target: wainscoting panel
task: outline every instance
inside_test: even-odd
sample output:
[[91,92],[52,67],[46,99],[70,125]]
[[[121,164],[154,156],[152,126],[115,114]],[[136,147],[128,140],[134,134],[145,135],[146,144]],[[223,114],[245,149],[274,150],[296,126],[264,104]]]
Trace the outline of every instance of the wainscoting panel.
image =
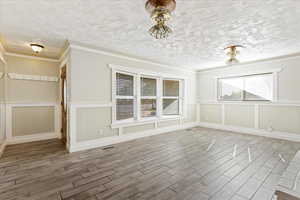
[[188,104],[187,107],[187,112],[185,120],[184,118],[184,123],[191,122],[196,122],[197,118],[197,104]]
[[233,105],[227,104],[224,109],[225,109],[225,114],[224,119],[225,125],[237,126],[251,128],[255,128],[255,106],[253,105],[241,105],[231,104]]
[[237,132],[283,139],[294,141],[300,141],[300,103],[258,102],[204,102],[199,104],[200,109],[198,110],[200,117],[200,121],[199,126]]
[[201,122],[205,122],[212,123],[221,124],[222,122],[222,105],[220,104],[201,104],[200,107],[200,113],[201,111],[200,118]]
[[44,133],[50,133],[55,132],[55,109],[56,108],[48,106],[50,107],[16,107],[12,108],[12,135],[13,137],[30,135]]
[[298,106],[282,106],[266,105],[262,105],[260,106],[259,107],[259,128],[271,131],[278,131],[296,133],[300,134],[300,107]]
[[158,127],[160,128],[164,127],[173,126],[180,125],[180,120],[172,120],[170,121],[166,121],[158,122]]
[[15,144],[36,141],[49,139],[56,138],[60,138],[59,121],[60,119],[59,108],[58,104],[54,103],[38,103],[30,104],[32,103],[20,104],[10,104],[6,104],[5,127],[6,136],[7,144]]
[[154,123],[149,123],[151,124],[147,124],[136,126],[127,127],[123,128],[123,134],[128,134],[132,133],[141,132],[154,129],[155,127]]
[[77,142],[81,142],[86,141],[98,139],[106,137],[117,136],[118,134],[118,130],[116,129],[111,129],[111,107],[93,107],[95,108],[79,107],[81,108],[77,108],[76,115],[76,126],[77,131],[76,134]]

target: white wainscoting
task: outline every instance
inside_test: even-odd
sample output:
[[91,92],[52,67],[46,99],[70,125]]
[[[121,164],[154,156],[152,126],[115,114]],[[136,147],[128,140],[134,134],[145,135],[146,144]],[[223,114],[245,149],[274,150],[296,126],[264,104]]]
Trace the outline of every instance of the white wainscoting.
[[[60,117],[59,110],[60,112],[59,105],[56,103],[15,103],[13,104],[6,104],[6,141],[7,145],[14,144],[24,143],[29,142],[38,141],[56,138],[60,138],[61,136],[59,128],[60,120],[59,115]],[[18,136],[13,136],[12,132],[12,128],[13,122],[12,123],[13,118],[12,116],[13,108],[17,108],[15,107],[53,107],[54,109],[54,130],[56,131],[49,133],[40,133],[32,135]]]
[[[198,114],[199,126],[203,127],[216,129],[235,132],[248,134],[261,136],[280,139],[288,140],[293,141],[300,142],[300,133],[296,133],[280,131],[264,129],[260,128],[260,106],[283,106],[300,107],[300,102],[278,102],[274,103],[262,102],[200,102],[198,105],[198,111],[197,109]],[[236,126],[225,124],[226,119],[225,108],[226,105],[249,105],[253,106],[254,112],[253,118],[254,122],[254,127],[246,127]],[[201,112],[201,105],[216,105],[221,106],[221,123],[206,122],[201,120],[201,116],[205,115],[205,113]]]
[[6,146],[6,140],[3,140],[0,144],[0,159],[2,155]]
[[[77,109],[82,108],[95,108],[108,107],[112,107],[112,103],[104,104],[98,104],[70,103],[70,127],[69,131],[70,139],[70,143],[68,146],[68,151],[73,152],[85,150],[93,148],[102,147],[135,139],[164,133],[172,131],[190,128],[198,126],[198,122],[193,122],[182,124],[181,122],[179,125],[160,128],[156,125],[154,129],[140,132],[132,133],[127,135],[123,134],[123,128],[133,126],[137,126],[143,124],[157,124],[160,121],[165,121],[170,119],[158,119],[154,121],[152,120],[142,122],[134,124],[129,123],[128,125],[124,124],[114,127],[119,129],[119,135],[117,136],[106,137],[88,141],[77,142],[77,132],[76,128],[77,122],[76,123],[77,115]],[[182,122],[182,120],[179,121]]]

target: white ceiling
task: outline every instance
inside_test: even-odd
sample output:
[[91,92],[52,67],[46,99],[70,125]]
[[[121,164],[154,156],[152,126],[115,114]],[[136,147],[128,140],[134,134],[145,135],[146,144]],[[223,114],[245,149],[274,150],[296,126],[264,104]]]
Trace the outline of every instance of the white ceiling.
[[58,58],[67,39],[73,41],[106,50],[120,53],[161,63],[195,69],[201,69],[223,65],[226,58],[223,48],[230,44],[241,44],[247,47],[241,51],[240,61],[244,62],[291,54],[300,52],[300,0],[219,0],[177,0],[177,8],[172,19],[169,24],[174,31],[173,35],[166,40],[153,40],[147,32],[152,23],[147,13],[144,9],[145,0],[0,0],[0,30],[2,37],[2,42],[7,51],[19,53],[32,54],[29,43],[37,40],[42,42],[47,47],[41,56],[52,58]]

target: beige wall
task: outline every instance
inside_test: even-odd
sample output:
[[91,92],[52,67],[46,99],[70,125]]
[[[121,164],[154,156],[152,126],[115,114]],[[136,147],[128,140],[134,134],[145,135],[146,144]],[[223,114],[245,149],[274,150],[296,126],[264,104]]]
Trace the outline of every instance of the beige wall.
[[[54,104],[58,102],[59,96],[59,82],[52,82],[28,80],[13,80],[7,77],[6,78],[6,104],[38,104],[49,103]],[[12,107],[12,136],[24,136],[42,133],[51,133],[55,132],[55,108],[46,106],[42,107],[28,106],[30,107]],[[28,75],[54,76],[59,77],[59,62],[54,62],[35,59],[27,57],[19,57],[8,55],[5,56],[7,64],[7,73],[14,73]]]
[[[196,107],[196,83],[196,74],[192,72],[184,72],[176,70],[176,67],[174,70],[162,67],[157,65],[111,56],[101,54],[87,51],[75,48],[71,48],[71,67],[70,71],[71,83],[70,82],[71,88],[70,99],[71,103],[90,104],[107,104],[111,103],[111,69],[107,66],[110,64],[118,65],[126,67],[149,70],[155,72],[159,72],[188,77],[186,84],[188,89],[186,96],[186,101],[188,105],[188,118],[185,122],[195,121],[196,112],[191,109]],[[77,142],[98,139],[103,137],[103,135],[99,134],[99,130],[103,130],[107,132],[107,136],[112,136],[119,133],[110,129],[111,121],[111,108],[93,108],[89,109],[85,108],[78,108],[76,116],[76,130]],[[141,126],[126,127],[122,130],[124,134],[134,133],[154,129],[154,123]],[[175,122],[165,122],[159,123],[159,127],[164,127],[176,125],[180,125],[177,119]]]
[[[274,131],[278,132],[282,132],[300,134],[300,105],[296,106],[285,104],[257,104],[257,108],[254,104],[247,104],[225,103],[224,106],[224,125],[237,127],[244,128],[255,128],[270,132],[271,135]],[[222,125],[223,111],[222,104],[211,103],[213,104],[201,104],[200,109],[201,122],[205,122]],[[257,113],[254,111],[257,110]]]
[[184,122],[196,122],[197,120],[197,105],[195,104],[188,104],[186,110],[187,108],[187,112],[186,117],[184,120]]
[[132,133],[143,132],[148,130],[152,130],[156,127],[154,127],[154,123],[150,123],[152,124],[141,125],[135,126],[125,127],[123,130],[123,134],[128,134]]
[[196,77],[195,73],[182,72],[177,70],[170,70],[170,69],[155,65],[147,64],[140,62],[133,61],[126,59],[104,55],[100,54],[76,49],[71,49],[71,86],[72,84],[71,92],[71,101],[76,102],[88,102],[107,103],[111,102],[111,70],[108,66],[108,64],[112,64],[119,65],[126,67],[130,67],[140,69],[151,70],[155,72],[159,71],[159,72],[172,74],[175,75],[182,75],[188,77],[187,84],[188,91],[187,96],[187,104],[195,104],[196,90],[196,84],[195,86]]
[[12,109],[12,135],[15,136],[20,136],[36,134],[43,133],[49,133],[54,132],[54,126],[55,128],[54,121],[54,107],[17,107]]
[[109,107],[105,107],[101,108],[78,108],[77,111],[76,127],[77,131],[76,134],[77,142],[81,142],[86,141],[98,139],[105,137],[114,136],[118,134],[118,130],[110,128],[111,120],[111,108]]
[[[255,127],[255,104],[260,105],[258,111],[257,128],[264,130],[269,130],[294,133],[300,133],[300,118],[299,120],[300,113],[299,109],[300,103],[300,78],[299,80],[300,69],[299,65],[300,61],[300,57],[294,57],[290,58],[265,62],[259,62],[251,64],[241,65],[237,65],[221,69],[209,70],[205,72],[199,72],[197,76],[197,94],[198,102],[204,105],[200,112],[202,122],[207,122],[221,124],[222,116],[220,105],[224,102],[217,102],[217,86],[216,77],[223,77],[241,74],[247,74],[256,73],[260,71],[270,71],[282,68],[282,71],[278,72],[278,102],[272,103],[269,105],[261,106],[266,102],[239,102],[241,105],[225,102],[225,107],[224,115],[225,125],[240,127],[253,128]],[[216,105],[211,105],[205,108],[205,104],[218,104]],[[299,105],[299,106],[291,106],[294,104]],[[279,106],[281,105],[288,105],[286,106]]]
[[283,102],[300,102],[300,92],[294,92],[299,91],[300,87],[300,78],[299,80],[300,69],[299,65],[300,61],[300,57],[291,58],[282,60],[278,60],[271,62],[264,62],[245,65],[238,65],[221,69],[204,72],[198,73],[197,78],[197,97],[199,101],[203,102],[212,101],[216,101],[216,93],[217,88],[216,83],[216,77],[221,76],[231,76],[235,74],[247,74],[264,70],[269,70],[282,68],[282,71],[278,73],[278,101]]
[[5,80],[4,76],[5,70],[5,66],[4,61],[3,63],[0,59],[0,73],[3,73],[2,77],[0,77],[0,103],[4,103],[5,97]]
[[173,120],[169,121],[170,120],[167,121],[163,121],[158,123],[158,127],[160,128],[172,126],[176,126],[180,125],[180,121],[178,120]]
[[[4,76],[2,77],[0,77],[0,146],[5,137],[5,81]],[[5,66],[4,62],[0,59],[0,71],[1,73],[5,73]]]
[[255,118],[254,105],[236,105],[232,104],[234,105],[225,105],[225,125],[237,126],[251,128],[255,128]]
[[[7,79],[7,95],[6,100],[10,103],[29,103],[52,102],[57,102],[59,93],[59,82],[45,82],[41,81],[21,80],[15,80]],[[43,61],[34,59],[26,58],[11,56],[6,56],[7,65],[7,69],[8,73],[16,73],[30,75],[58,76],[59,76],[59,64],[56,62]]]
[[266,105],[264,106],[260,106],[259,111],[260,109],[260,114],[259,127],[263,129],[267,129],[279,131],[295,133],[299,133],[300,135],[300,107],[290,106],[270,106]]
[[221,123],[222,121],[222,109],[221,105],[211,104],[204,104],[200,105],[200,113],[201,111],[200,118],[201,122],[217,123]]

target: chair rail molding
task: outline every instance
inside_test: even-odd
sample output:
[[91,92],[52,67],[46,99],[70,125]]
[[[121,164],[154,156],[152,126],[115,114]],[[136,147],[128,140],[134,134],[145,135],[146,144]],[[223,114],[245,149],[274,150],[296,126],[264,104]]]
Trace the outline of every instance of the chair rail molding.
[[[131,140],[144,137],[160,134],[172,131],[195,127],[199,124],[196,122],[181,123],[178,125],[160,128],[158,127],[157,123],[172,120],[176,120],[183,121],[179,118],[174,118],[155,120],[150,120],[142,122],[115,125],[111,128],[117,128],[119,132],[119,136],[114,136],[103,138],[82,142],[77,142],[77,121],[76,123],[77,117],[77,109],[82,108],[91,108],[108,107],[112,107],[112,103],[100,104],[93,103],[87,104],[76,102],[72,102],[74,103],[70,103],[70,127],[69,131],[70,139],[70,143],[68,147],[68,152],[73,152],[85,150],[114,144]],[[154,124],[155,129],[136,133],[129,134],[127,135],[123,134],[123,128],[133,126],[145,125],[143,124]]]

